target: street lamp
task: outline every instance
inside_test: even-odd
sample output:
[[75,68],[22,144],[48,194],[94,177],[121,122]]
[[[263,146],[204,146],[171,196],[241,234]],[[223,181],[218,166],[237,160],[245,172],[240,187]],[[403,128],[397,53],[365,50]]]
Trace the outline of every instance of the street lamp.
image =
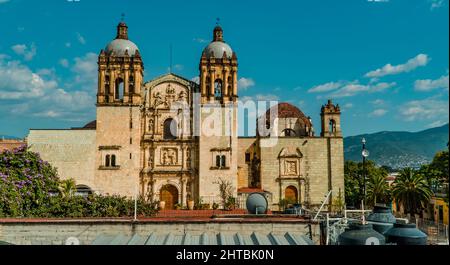
[[369,157],[369,152],[366,148],[366,140],[364,137],[362,140],[362,149],[363,167],[363,201],[365,205],[366,195],[366,171],[365,166],[366,158]]

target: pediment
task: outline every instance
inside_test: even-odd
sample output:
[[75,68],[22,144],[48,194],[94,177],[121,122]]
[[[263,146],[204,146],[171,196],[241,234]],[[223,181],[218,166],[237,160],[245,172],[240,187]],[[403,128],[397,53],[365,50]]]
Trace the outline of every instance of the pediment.
[[284,147],[280,152],[278,157],[281,158],[301,158],[304,156],[298,147]]

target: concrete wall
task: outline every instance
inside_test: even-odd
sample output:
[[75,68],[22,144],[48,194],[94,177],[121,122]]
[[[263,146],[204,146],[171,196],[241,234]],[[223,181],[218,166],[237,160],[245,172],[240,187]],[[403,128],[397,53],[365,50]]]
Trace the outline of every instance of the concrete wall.
[[[168,233],[169,231],[174,235],[181,235],[187,233],[194,235],[200,235],[203,233],[217,233],[221,232],[238,233],[247,235],[256,232],[267,234],[272,232],[275,234],[295,233],[296,232],[305,235],[309,232],[308,223],[300,221],[296,222],[291,221],[287,222],[278,221],[250,222],[246,223],[242,222],[222,222],[207,221],[199,222],[145,222],[145,221],[134,223],[128,220],[120,221],[83,221],[24,222],[15,222],[11,223],[0,222],[0,240],[17,245],[63,245],[69,237],[76,237],[84,245],[91,244],[99,235],[115,235],[122,234],[128,236],[135,234],[142,236],[149,236],[152,232],[161,233]],[[313,241],[317,244],[319,237],[319,224],[312,224]]]
[[60,179],[67,179],[72,178],[76,180],[77,185],[85,185],[94,190],[100,188],[95,184],[94,177],[94,168],[96,151],[95,146],[96,133],[95,130],[30,130],[28,137],[28,145],[31,151],[39,153],[44,161],[48,161],[51,165],[57,168]]

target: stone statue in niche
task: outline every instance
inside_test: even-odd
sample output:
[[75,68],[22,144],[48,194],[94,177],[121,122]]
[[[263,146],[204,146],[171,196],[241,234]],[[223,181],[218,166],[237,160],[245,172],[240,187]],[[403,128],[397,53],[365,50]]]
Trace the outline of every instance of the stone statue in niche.
[[185,91],[181,91],[178,98],[179,101],[187,101],[187,93]]
[[169,152],[165,151],[163,153],[163,160],[162,158],[163,165],[169,165],[169,158],[168,153]]
[[153,168],[153,156],[151,153],[149,156],[148,163],[148,167]]
[[153,132],[154,126],[154,121],[155,120],[151,119],[149,121],[149,127],[148,125],[149,132]]
[[163,102],[164,104],[164,101],[161,95],[161,92],[155,92],[154,95],[155,100],[154,101],[154,107],[156,107],[162,104]]
[[170,165],[176,165],[176,156],[175,149],[174,151],[173,149],[169,151],[169,155]]

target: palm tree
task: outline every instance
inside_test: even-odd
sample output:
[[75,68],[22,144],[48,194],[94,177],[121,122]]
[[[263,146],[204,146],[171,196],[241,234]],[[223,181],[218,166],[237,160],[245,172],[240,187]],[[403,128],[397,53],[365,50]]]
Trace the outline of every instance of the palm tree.
[[381,203],[385,203],[389,202],[390,192],[390,188],[386,180],[386,177],[382,174],[374,174],[370,179],[368,184],[367,193],[367,201],[370,205],[374,205],[381,202]]
[[59,188],[59,190],[63,198],[70,197],[73,195],[76,190],[76,184],[75,180],[71,179],[69,179],[67,180],[61,181]]
[[418,174],[418,173],[409,168],[404,168],[400,173],[394,183],[393,190],[393,196],[395,200],[403,205],[405,209],[406,213],[413,215],[420,212],[420,210],[424,208],[425,204],[429,202],[433,194],[432,190],[430,188],[426,178],[422,174]]

